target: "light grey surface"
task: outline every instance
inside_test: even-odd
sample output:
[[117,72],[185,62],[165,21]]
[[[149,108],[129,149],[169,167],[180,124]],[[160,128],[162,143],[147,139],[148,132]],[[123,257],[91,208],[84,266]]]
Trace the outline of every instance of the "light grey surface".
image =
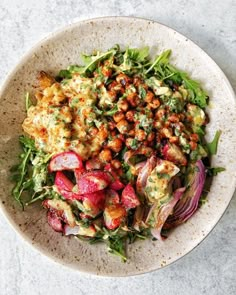
[[[202,244],[181,260],[168,267],[154,273],[128,278],[100,278],[86,275],[66,269],[50,261],[35,251],[22,240],[5,221],[4,217],[0,216],[0,294],[66,294],[168,294],[236,294],[236,224],[235,219],[236,197],[234,197],[226,213],[213,231]],[[236,21],[236,2],[228,0],[224,1],[143,1],[124,0],[116,1],[90,1],[49,1],[43,0],[39,1],[1,0],[0,5],[0,67],[0,82],[4,79],[7,73],[17,62],[23,53],[49,32],[77,20],[106,15],[129,15],[150,18],[170,26],[182,33],[194,41],[208,53],[222,67],[236,91],[236,37],[235,33]]]

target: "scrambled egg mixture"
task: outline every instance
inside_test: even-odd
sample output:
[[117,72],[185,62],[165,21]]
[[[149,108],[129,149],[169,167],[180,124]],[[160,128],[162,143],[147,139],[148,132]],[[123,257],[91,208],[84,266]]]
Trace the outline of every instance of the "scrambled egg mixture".
[[103,143],[107,136],[107,132],[104,124],[99,121],[99,128],[97,132],[93,132],[94,128],[92,123],[96,118],[96,114],[93,109],[99,97],[98,91],[95,90],[97,86],[91,78],[82,78],[79,74],[75,74],[72,79],[68,80],[65,84],[59,83],[42,71],[39,76],[39,82],[40,86],[39,90],[36,94],[37,104],[28,109],[27,117],[23,123],[23,127],[24,131],[34,138],[36,147],[48,153],[56,153],[68,150],[72,150],[76,152],[85,160],[98,154],[101,149]]

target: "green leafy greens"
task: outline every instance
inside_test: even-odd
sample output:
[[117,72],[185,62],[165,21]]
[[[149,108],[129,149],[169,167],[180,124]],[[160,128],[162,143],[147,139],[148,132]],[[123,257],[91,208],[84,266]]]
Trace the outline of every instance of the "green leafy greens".
[[[12,175],[12,179],[15,181],[15,185],[12,191],[13,196],[17,202],[19,202],[24,208],[24,204],[29,200],[23,201],[22,197],[24,192],[28,191],[33,197],[40,192],[44,194],[44,196],[48,195],[49,191],[48,187],[45,191],[44,187],[47,187],[53,183],[53,179],[51,177],[48,173],[47,168],[47,164],[51,156],[37,150],[35,146],[34,141],[30,138],[23,135],[19,137],[19,141],[22,147],[23,152],[20,155],[20,163],[11,168]],[[47,194],[44,193],[47,191]]]
[[214,137],[212,141],[213,142],[207,143],[207,147],[208,151],[210,154],[211,155],[215,155],[217,152],[218,144],[221,133],[221,131],[219,130],[217,131],[216,132]]

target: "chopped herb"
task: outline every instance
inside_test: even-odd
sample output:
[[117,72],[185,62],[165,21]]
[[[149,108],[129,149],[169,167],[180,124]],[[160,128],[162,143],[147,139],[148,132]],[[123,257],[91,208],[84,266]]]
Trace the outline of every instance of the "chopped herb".
[[131,143],[130,148],[134,150],[138,148],[138,140],[134,138]]
[[141,86],[139,86],[139,95],[142,100],[144,100],[147,94],[145,89]]

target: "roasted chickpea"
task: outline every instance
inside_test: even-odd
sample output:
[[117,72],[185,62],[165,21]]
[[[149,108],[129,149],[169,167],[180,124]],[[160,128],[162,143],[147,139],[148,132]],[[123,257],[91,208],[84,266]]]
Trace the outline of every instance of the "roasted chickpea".
[[146,113],[147,118],[153,118],[154,117],[153,112],[149,109],[144,109],[145,111],[145,115]]
[[107,92],[108,94],[112,99],[114,102],[116,100],[117,92],[114,90],[108,90]]
[[113,138],[116,137],[117,133],[116,130],[112,130],[110,133],[110,134]]
[[120,111],[115,114],[113,116],[114,121],[117,123],[123,119],[125,118],[125,116],[123,112]]
[[108,122],[108,129],[110,130],[114,130],[116,126],[117,125],[113,122]]
[[122,168],[121,167],[122,165],[120,161],[116,159],[115,159],[111,161],[112,166],[116,169]]
[[148,147],[150,143],[150,142],[146,140],[142,142],[142,146]]
[[200,141],[199,140],[199,138],[198,134],[194,133],[190,135],[190,140],[196,142]]
[[182,132],[184,129],[185,128],[183,123],[181,122],[177,123],[175,123],[174,126],[178,131],[178,132]]
[[96,135],[96,137],[101,138],[99,139],[105,140],[108,136],[108,131],[103,125]]
[[90,128],[89,132],[91,136],[92,137],[93,137],[97,134],[99,130],[95,127],[91,127],[93,128]]
[[108,147],[113,151],[117,153],[122,149],[122,144],[123,144],[122,140],[118,138],[116,138],[112,139],[112,140],[108,142]]
[[133,110],[128,110],[130,111],[126,112],[125,116],[127,120],[127,121],[132,122],[134,122],[134,117],[135,111]]
[[141,129],[139,129],[135,131],[135,138],[139,141],[144,141],[145,140],[147,135],[145,131]]
[[159,99],[155,98],[157,99],[153,99],[151,103],[148,104],[151,109],[156,109],[160,106],[160,102]]
[[153,131],[149,133],[147,137],[147,141],[150,142],[152,142],[155,138],[155,134]]
[[179,138],[177,136],[173,136],[169,138],[169,142],[172,143],[178,144],[179,142]]
[[128,132],[130,128],[129,127],[129,123],[124,119],[123,119],[117,123],[116,126],[116,127],[121,134],[124,134]]
[[150,103],[151,103],[154,97],[154,93],[150,91],[147,91],[147,93],[144,99],[145,102]]
[[135,135],[135,130],[133,129],[131,129],[128,133],[129,136],[134,137]]
[[173,114],[168,117],[168,121],[171,121],[169,122],[175,123],[179,122],[179,116],[177,114]]
[[181,113],[179,115],[179,119],[180,121],[184,121],[185,117],[185,114]]
[[134,141],[134,138],[127,138],[125,142],[126,146],[130,149],[133,149],[134,147],[134,143],[133,145]]
[[164,127],[169,128],[171,124],[169,121],[167,121],[164,123]]
[[166,111],[164,109],[160,109],[156,111],[155,116],[156,119],[164,120],[165,118]]
[[128,110],[129,106],[129,105],[126,99],[121,99],[123,100],[119,101],[117,105],[119,110],[124,111],[122,112],[126,112]]
[[136,107],[140,102],[140,98],[139,98],[138,94],[133,92],[133,93],[128,94],[127,99],[127,100],[130,104],[132,107]]
[[107,87],[109,91],[113,91],[117,93],[115,94],[120,93],[122,93],[123,94],[125,90],[124,87],[123,88],[121,84],[117,84],[119,83],[116,81],[112,81]]
[[166,138],[171,138],[173,135],[172,129],[168,128],[162,128],[161,131],[161,135]]
[[131,77],[130,79],[127,75],[123,74],[119,74],[116,78],[116,81],[122,85],[123,86],[127,86],[130,82],[131,84]]
[[162,123],[159,121],[154,121],[153,125],[155,129],[159,129],[162,128]]
[[191,151],[192,150],[196,150],[197,146],[197,143],[194,141],[190,141],[189,143]]
[[142,80],[138,77],[134,77],[133,82],[133,83],[137,88],[142,82]]
[[88,116],[89,118],[89,116],[93,111],[91,107],[86,107],[88,108],[83,108],[82,111],[82,115],[87,118]]
[[112,159],[112,154],[110,149],[106,148],[102,150],[99,155],[99,159],[103,162],[110,162]]
[[125,140],[125,136],[124,135],[119,133],[119,134],[116,135],[117,139],[118,137],[123,143]]
[[115,90],[116,92],[117,86],[119,89],[120,86],[117,81],[113,81],[107,86],[108,90]]
[[151,157],[149,156],[153,153],[153,149],[151,147],[147,147],[142,145],[140,148],[140,152],[144,155],[148,157]]
[[102,74],[106,77],[110,77],[112,74],[112,69],[106,66],[102,67]]

